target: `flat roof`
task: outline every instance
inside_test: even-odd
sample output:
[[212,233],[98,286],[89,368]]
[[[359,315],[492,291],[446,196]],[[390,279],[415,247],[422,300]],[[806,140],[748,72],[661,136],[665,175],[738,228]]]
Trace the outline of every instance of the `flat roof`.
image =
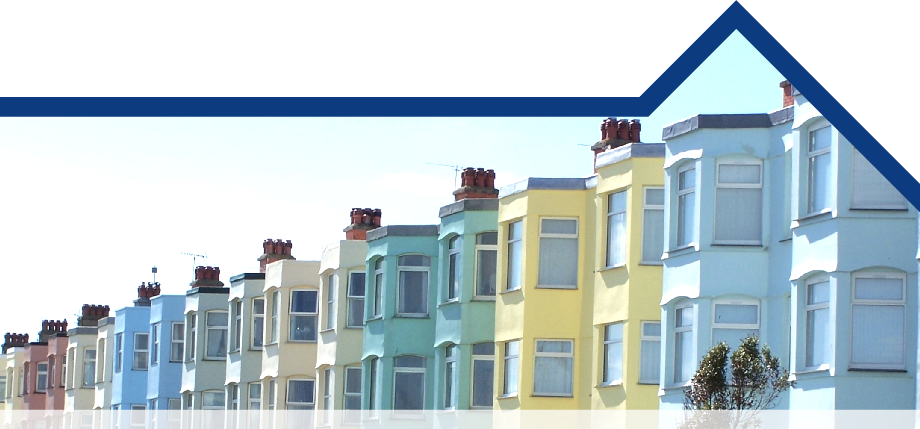
[[499,198],[530,190],[584,190],[596,187],[597,181],[597,176],[593,175],[586,178],[528,178],[510,185],[500,188]]
[[626,160],[632,158],[665,158],[665,143],[630,143],[598,154],[596,164],[597,168]]
[[442,218],[457,213],[465,211],[498,211],[498,198],[475,198],[473,199],[464,199],[441,207],[439,211],[439,217]]
[[439,236],[439,225],[391,225],[380,227],[367,232],[366,241],[368,242],[390,236],[412,237],[417,236]]
[[715,129],[770,128],[791,121],[794,115],[794,107],[790,106],[770,113],[738,114],[700,114],[664,127],[662,133],[662,139],[666,140],[686,134],[700,128]]

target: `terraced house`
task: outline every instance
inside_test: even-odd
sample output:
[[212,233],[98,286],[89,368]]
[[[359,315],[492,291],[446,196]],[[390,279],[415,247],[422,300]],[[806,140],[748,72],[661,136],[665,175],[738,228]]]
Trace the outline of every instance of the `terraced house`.
[[[83,304],[76,326],[68,331],[68,339],[67,352],[62,367],[66,396],[64,408],[68,413],[77,410],[93,410],[95,398],[96,345],[98,337],[98,327],[100,320],[108,318],[110,310],[108,306]],[[77,417],[80,421],[74,423],[83,427],[92,426],[92,415]]]

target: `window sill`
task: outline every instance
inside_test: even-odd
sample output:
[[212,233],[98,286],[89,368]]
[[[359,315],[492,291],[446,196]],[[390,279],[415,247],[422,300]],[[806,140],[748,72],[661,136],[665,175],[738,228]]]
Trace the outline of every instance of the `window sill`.
[[438,304],[438,307],[447,306],[458,304],[460,303],[459,299],[452,299],[454,300],[445,301]]
[[318,332],[321,334],[328,333],[326,332],[331,332],[335,331],[335,330],[334,326],[333,328],[327,328],[320,331]]
[[675,248],[668,251],[663,254],[663,259],[667,259],[672,257],[679,256],[690,253],[696,251],[696,243],[690,243],[690,244]]
[[830,365],[825,364],[814,368],[807,368],[801,371],[794,372],[790,374],[789,380],[795,381],[801,376],[805,376],[805,378],[812,378],[831,374],[830,373],[829,366]]
[[363,325],[359,325],[357,326],[346,326],[345,329],[363,329]]
[[366,320],[365,319],[365,323],[378,320],[382,320],[384,316],[380,315],[376,315]]
[[530,395],[532,396],[530,397],[537,397],[558,398],[573,398],[575,397],[571,394],[558,394],[538,393],[534,393]]
[[259,352],[263,351],[263,347],[250,347],[248,351],[253,352]]
[[206,357],[202,360],[205,361],[226,361],[226,358],[216,357]]
[[534,287],[537,289],[544,289],[565,290],[578,290],[577,286],[569,285],[560,286],[558,285],[538,285]]
[[621,264],[619,264],[602,268],[596,271],[596,272],[600,273],[614,270],[627,267],[625,263]]
[[662,266],[664,262],[658,261],[642,261],[638,264],[641,266]]
[[599,388],[618,387],[622,387],[623,385],[623,381],[621,380],[616,380],[609,382],[600,384],[600,385],[595,386],[595,388]]
[[522,287],[518,287],[518,288],[510,290],[506,290],[502,291],[499,292],[500,295],[505,294],[509,294],[522,291]]
[[475,296],[470,300],[473,302],[494,302],[496,299],[494,295],[491,296],[487,295],[481,295],[479,296]]
[[393,317],[398,318],[419,319],[428,319],[430,318],[428,314],[402,314],[398,313]]
[[293,340],[289,339],[286,343],[293,344],[316,344],[318,340]]
[[685,389],[690,386],[690,381],[688,381],[681,384],[675,384],[659,389],[666,392],[671,391],[681,390]]
[[645,380],[647,381],[641,381],[641,380],[636,384],[641,385],[649,385],[660,386],[660,383],[657,381],[651,381]]
[[455,414],[457,410],[455,409],[457,408],[450,408],[446,409],[434,410],[434,414],[438,415],[439,414],[443,415],[448,414]]
[[505,399],[509,399],[516,398],[519,396],[518,393],[510,393],[512,394],[507,394],[500,396],[496,397],[496,399],[500,400]]
[[907,373],[908,371],[902,368],[870,368],[850,367],[847,371],[858,372],[867,372],[888,373]]
[[761,250],[766,249],[762,242],[752,243],[754,242],[748,243],[726,242],[714,242],[712,243],[712,247],[727,247],[748,248],[754,250]]
[[907,207],[890,208],[872,207],[852,207],[848,210],[855,211],[872,211],[895,212],[905,212],[905,213],[909,211]]
[[824,218],[830,218],[832,213],[832,209],[824,209],[823,211],[807,214],[805,215],[793,220],[793,227],[797,226],[803,222],[807,223],[811,221],[815,221]]

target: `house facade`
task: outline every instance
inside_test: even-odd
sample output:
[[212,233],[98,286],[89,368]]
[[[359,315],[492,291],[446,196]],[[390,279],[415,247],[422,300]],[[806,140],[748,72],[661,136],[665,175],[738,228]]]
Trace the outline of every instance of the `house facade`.
[[68,341],[66,358],[63,367],[65,378],[64,382],[66,395],[64,408],[66,412],[93,410],[95,399],[96,365],[96,350],[98,335],[98,327],[100,320],[108,318],[110,310],[108,306],[84,304],[80,315],[77,320],[77,326],[68,331]]
[[133,306],[121,308],[115,312],[114,346],[111,409],[118,418],[113,423],[113,428],[127,428],[131,426],[139,426],[144,421],[138,421],[143,411],[147,410],[147,393],[148,371],[150,367],[151,326],[150,321],[151,298],[159,295],[161,291],[159,284],[143,284],[138,287],[138,296]]

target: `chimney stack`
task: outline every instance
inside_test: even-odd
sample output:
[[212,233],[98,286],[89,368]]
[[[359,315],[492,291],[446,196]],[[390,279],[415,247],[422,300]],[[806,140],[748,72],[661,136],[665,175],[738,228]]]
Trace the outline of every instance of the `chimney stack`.
[[209,287],[223,287],[223,283],[219,279],[220,270],[219,267],[201,266],[197,266],[195,269],[195,280],[189,284],[192,288]]
[[98,326],[98,321],[103,318],[108,317],[110,309],[108,305],[96,305],[84,304],[82,307],[82,315],[77,320],[77,326]]
[[292,245],[291,240],[283,241],[279,239],[267,239],[263,241],[263,254],[258,259],[260,262],[260,272],[265,273],[266,266],[271,263],[280,260],[291,260],[296,259],[291,255]]
[[783,89],[783,108],[791,106],[795,103],[795,99],[793,93],[793,87],[788,80],[783,80],[785,81],[780,82],[779,86]]
[[6,354],[10,348],[19,347],[23,347],[29,343],[29,334],[6,333],[4,336],[4,342],[0,348],[2,350],[2,354]]
[[483,199],[493,199],[498,198],[499,191],[495,187],[495,171],[490,169],[466,167],[460,174],[461,180],[460,188],[454,191],[455,201],[459,201],[465,199],[472,199],[476,198]]
[[366,235],[367,231],[381,227],[382,209],[358,208],[352,208],[350,214],[350,225],[343,229],[346,234],[346,240],[366,240]]
[[639,119],[627,120],[610,117],[603,120],[600,126],[601,136],[601,140],[591,146],[594,155],[595,173],[597,172],[596,165],[596,159],[599,154],[605,152],[606,150],[616,148],[631,143],[641,143],[641,125]]
[[43,320],[42,325],[42,329],[39,333],[39,342],[47,342],[50,338],[61,335],[66,336],[67,328],[67,320],[60,321],[58,320]]
[[150,307],[150,299],[161,294],[160,282],[151,282],[143,283],[137,288],[139,298],[134,301],[134,306],[143,306]]

